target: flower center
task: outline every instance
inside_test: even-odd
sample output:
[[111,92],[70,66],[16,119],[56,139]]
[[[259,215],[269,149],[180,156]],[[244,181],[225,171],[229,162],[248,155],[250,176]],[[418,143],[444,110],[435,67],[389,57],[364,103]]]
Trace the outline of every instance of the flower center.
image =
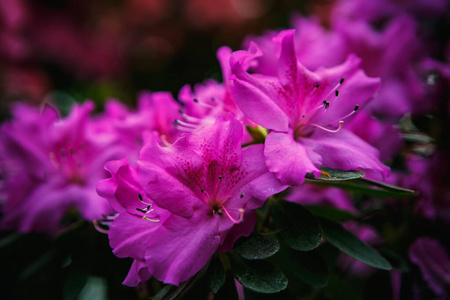
[[[330,133],[336,133],[340,131],[343,125],[345,119],[349,118],[352,115],[359,109],[359,105],[356,105],[352,111],[343,116],[330,121],[321,122],[321,117],[325,115],[329,109],[336,105],[338,100],[339,92],[338,88],[343,84],[345,78],[341,78],[338,84],[326,94],[322,103],[316,107],[307,111],[300,115],[294,124],[294,139],[297,140],[302,137],[310,136],[313,133],[315,128],[317,128]],[[308,97],[312,97],[320,85],[316,84],[313,90]],[[330,96],[333,96],[334,93],[334,99],[328,100]]]

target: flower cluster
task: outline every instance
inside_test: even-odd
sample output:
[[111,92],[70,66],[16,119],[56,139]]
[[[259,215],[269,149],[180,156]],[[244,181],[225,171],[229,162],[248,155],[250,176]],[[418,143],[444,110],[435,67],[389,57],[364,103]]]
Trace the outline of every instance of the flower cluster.
[[[268,32],[261,36],[247,37],[242,50],[233,51],[225,46],[216,51],[224,83],[210,79],[192,86],[182,86],[176,99],[168,92],[142,92],[138,97],[135,111],[113,98],[106,102],[103,112],[95,114],[92,101],[73,105],[66,116],[49,104],[38,107],[18,103],[11,108],[12,119],[2,124],[0,131],[0,163],[1,229],[45,233],[53,237],[81,219],[92,222],[99,231],[107,233],[113,253],[120,258],[132,257],[133,263],[123,283],[129,286],[142,285],[153,277],[164,283],[179,286],[197,274],[223,253],[231,253],[240,238],[262,233],[278,237],[273,248],[298,259],[308,257],[324,265],[316,249],[324,240],[360,262],[342,254],[336,260],[338,269],[367,277],[376,268],[387,270],[401,265],[396,256],[387,254],[389,262],[369,246],[393,248],[408,258],[411,265],[417,264],[433,295],[444,296],[448,288],[448,270],[426,257],[428,251],[434,251],[447,266],[449,260],[442,245],[427,236],[426,231],[404,237],[406,245],[392,246],[404,230],[382,231],[396,227],[395,222],[379,227],[382,208],[386,215],[401,216],[405,210],[426,221],[448,224],[450,209],[447,169],[441,165],[449,160],[448,133],[433,128],[426,135],[413,123],[423,121],[424,115],[435,115],[449,126],[450,107],[448,102],[449,65],[437,60],[436,50],[425,46],[417,33],[419,26],[414,17],[422,1],[414,1],[406,14],[395,5],[381,5],[365,17],[354,13],[360,2],[342,0],[333,6],[328,28],[319,17],[293,17],[293,29]],[[259,292],[268,290],[249,284],[238,271],[247,264],[233,252],[219,263],[227,270],[232,269],[237,280],[244,286]],[[323,287],[321,282],[300,276],[306,283]],[[399,296],[401,287],[393,281],[393,294]],[[281,256],[274,256],[273,264],[283,266]],[[407,202],[390,199],[397,196],[413,198]],[[376,197],[358,196],[351,192],[371,193]],[[295,262],[285,268],[296,275]],[[437,15],[439,10],[430,8],[429,13]],[[445,4],[435,0],[436,8]],[[348,221],[341,226],[335,221]]]

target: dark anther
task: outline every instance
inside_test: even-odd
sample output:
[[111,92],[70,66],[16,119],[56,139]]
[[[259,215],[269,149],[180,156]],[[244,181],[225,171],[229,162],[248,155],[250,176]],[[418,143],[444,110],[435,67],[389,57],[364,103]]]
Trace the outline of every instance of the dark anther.
[[355,105],[354,111],[357,111],[359,109],[359,105],[357,105],[359,104]]
[[199,100],[195,98],[192,100],[197,103],[199,102]]
[[335,92],[335,96],[337,97],[339,95],[339,91],[337,89]]
[[221,180],[222,178],[222,176],[219,176],[218,179]]
[[327,101],[328,100],[323,100],[323,105],[326,105]]
[[141,208],[136,208],[137,211],[144,213],[146,213],[146,210],[140,209]]
[[325,109],[329,109],[328,108],[330,104],[327,100],[325,104]]
[[143,201],[143,198],[141,194],[138,194],[138,197],[140,201]]
[[181,114],[183,114],[183,113],[182,109],[180,109],[177,111]]
[[202,188],[200,189],[201,193],[204,193],[204,189]]
[[340,84],[342,84],[344,82],[344,78],[341,78],[340,80]]
[[240,196],[241,200],[244,196],[244,195],[243,192]]
[[315,87],[318,88],[319,88],[319,84],[316,84]]
[[216,205],[213,206],[213,211],[218,214],[221,215],[222,215],[223,212],[222,211],[220,206],[216,204]]

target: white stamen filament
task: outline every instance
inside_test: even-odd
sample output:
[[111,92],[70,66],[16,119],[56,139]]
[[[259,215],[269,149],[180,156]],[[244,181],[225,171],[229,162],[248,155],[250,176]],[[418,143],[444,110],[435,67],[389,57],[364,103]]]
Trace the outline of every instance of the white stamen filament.
[[308,125],[316,127],[323,130],[327,132],[333,133],[337,133],[341,129],[344,122],[344,121],[340,120],[342,121],[339,121],[339,126],[338,128],[334,130],[328,129],[322,126],[315,124],[312,123],[308,124]]
[[159,222],[159,220],[151,219],[145,216],[143,216],[143,219],[148,221],[151,222],[155,222],[153,223]]
[[225,213],[228,217],[233,223],[238,224],[242,222],[243,220],[245,210],[242,208],[238,209],[239,215],[238,220],[234,219],[229,213],[227,209],[222,205],[220,205],[220,207]]

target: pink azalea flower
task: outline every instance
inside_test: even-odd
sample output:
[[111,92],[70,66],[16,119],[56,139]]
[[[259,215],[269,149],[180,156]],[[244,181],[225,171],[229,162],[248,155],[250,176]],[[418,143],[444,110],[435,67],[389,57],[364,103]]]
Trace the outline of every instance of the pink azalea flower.
[[181,282],[190,278],[201,269],[215,252],[229,250],[234,242],[239,236],[248,235],[252,232],[255,222],[251,215],[252,210],[261,206],[267,197],[286,188],[265,168],[262,144],[241,149],[241,141],[243,133],[242,125],[234,118],[227,120],[219,118],[213,125],[184,136],[168,147],[161,147],[154,139],[145,145],[141,151],[137,167],[133,167],[124,161],[109,163],[107,169],[112,173],[112,178],[99,182],[98,193],[107,198],[119,214],[112,224],[109,232],[110,242],[116,255],[132,257],[136,260],[124,284],[135,285],[151,275],[164,282],[177,285]]
[[117,136],[123,146],[127,148],[127,155],[131,162],[137,161],[139,152],[143,145],[144,141],[144,134],[149,133],[156,132],[159,138],[165,143],[172,143],[177,139],[180,133],[173,125],[174,120],[178,117],[178,111],[180,107],[169,92],[150,92],[144,91],[138,95],[136,111],[131,111],[123,104],[118,101],[110,99],[105,106],[105,113],[101,120],[103,128],[109,128],[111,135]]
[[386,121],[382,122],[373,117],[365,110],[357,114],[353,120],[347,124],[345,124],[345,128],[351,131],[364,140],[376,148],[380,151],[380,160],[384,162],[388,162],[396,155],[403,145],[402,137],[399,130],[395,127],[393,123]]
[[[429,110],[431,101],[426,101],[426,90],[423,82],[415,70],[416,63],[424,58],[424,50],[416,34],[418,26],[415,21],[407,16],[403,15],[393,19],[381,30],[377,30],[367,23],[360,20],[349,20],[340,18],[331,23],[331,29],[324,28],[316,18],[294,17],[292,26],[296,29],[295,42],[295,53],[298,60],[308,69],[314,71],[321,67],[331,68],[344,63],[349,55],[353,53],[361,59],[361,67],[368,76],[380,77],[382,81],[381,88],[374,100],[369,103],[367,109],[384,119],[391,119],[396,120],[408,112],[419,113]],[[270,32],[261,37],[252,38],[263,50],[264,54],[256,59],[258,64],[253,68],[256,72],[274,76],[277,74],[278,62],[281,52],[281,40],[276,37],[276,32]]]
[[13,229],[23,232],[36,231],[56,233],[65,225],[61,223],[67,211],[73,208],[80,213],[82,217],[88,220],[92,220],[100,217],[102,213],[108,213],[112,212],[110,204],[95,193],[95,185],[98,180],[105,177],[104,164],[111,159],[117,159],[125,155],[122,147],[108,134],[102,134],[101,130],[89,117],[94,107],[90,101],[81,105],[74,106],[69,116],[58,121],[58,113],[49,107],[45,107],[40,113],[39,109],[20,104],[16,105],[13,110],[13,120],[2,125],[0,136],[0,158],[3,167],[2,171],[4,179],[0,188],[5,200],[2,206],[3,217],[1,221],[1,227],[8,230]]
[[403,186],[413,188],[419,192],[419,194],[416,199],[415,210],[417,214],[432,220],[441,219],[450,224],[450,187],[447,179],[450,174],[449,170],[446,166],[450,165],[450,156],[448,151],[438,148],[429,159],[416,156],[409,157],[407,161],[407,166],[411,173],[405,176],[400,179]]
[[388,0],[372,1],[368,2],[363,0],[342,0],[338,1],[337,0],[333,13],[336,18],[341,18],[343,17],[368,21],[378,21],[404,13],[406,11],[413,13],[420,16],[431,16],[429,17],[437,16],[448,10],[449,4],[447,0],[407,0],[403,1],[393,0]]
[[341,65],[328,69],[320,68],[314,73],[305,68],[297,59],[294,44],[294,30],[282,31],[277,38],[281,41],[281,51],[278,61],[278,74],[274,76],[258,74],[250,74],[244,70],[238,61],[231,67],[236,80],[233,89],[234,99],[246,117],[271,131],[266,138],[264,154],[268,168],[285,184],[292,185],[304,183],[305,174],[310,173],[319,176],[321,166],[345,170],[363,170],[387,175],[389,168],[380,163],[378,151],[349,131],[342,129],[343,122],[348,119],[373,96],[380,86],[379,79],[367,77],[359,67],[360,59],[352,55]]
[[429,237],[421,237],[415,241],[413,245],[410,246],[409,251],[409,257],[414,264],[418,265],[422,273],[423,278],[428,284],[432,291],[440,298],[437,299],[445,299],[448,295],[450,284],[450,259],[446,250],[439,242]]
[[[255,126],[257,125],[245,118],[243,114],[232,97],[231,90],[234,82],[230,80],[231,73],[230,66],[230,58],[232,51],[230,48],[223,46],[217,52],[217,57],[220,63],[224,82],[222,84],[212,80],[205,81],[204,83],[195,85],[193,89],[188,85],[183,86],[179,93],[178,98],[183,105],[179,118],[175,122],[175,126],[180,130],[188,132],[192,132],[203,126],[213,125],[217,117],[227,113],[232,113],[243,125]],[[234,61],[239,61],[245,70],[249,68],[254,58],[262,54],[255,46],[249,49],[250,55],[246,54],[241,56],[237,55],[233,57]],[[252,139],[248,132],[244,132],[243,144],[250,143]]]

